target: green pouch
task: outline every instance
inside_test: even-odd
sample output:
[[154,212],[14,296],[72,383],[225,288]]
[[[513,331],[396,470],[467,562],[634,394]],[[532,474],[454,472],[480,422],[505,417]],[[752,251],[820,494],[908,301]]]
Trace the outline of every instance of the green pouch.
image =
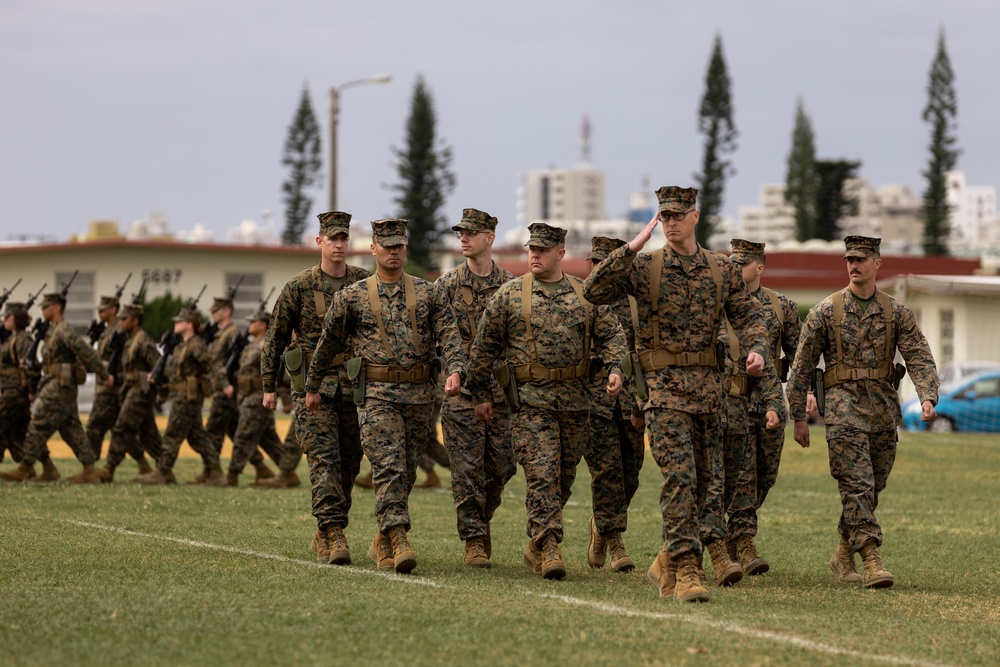
[[366,386],[365,369],[364,361],[362,357],[355,357],[345,362],[345,367],[348,377],[352,384],[353,390],[353,399],[356,405],[363,406],[365,402],[365,390]]
[[297,347],[288,349],[285,353],[285,366],[290,377],[291,388],[294,393],[303,393],[305,390],[305,369],[303,368],[304,354],[301,348]]
[[494,375],[504,392],[508,407],[513,410],[519,410],[520,406],[519,396],[514,375],[511,371],[509,364],[500,364],[494,367]]
[[625,354],[621,361],[621,368],[626,379],[631,377],[634,382],[635,393],[638,399],[644,402],[648,400],[648,389],[643,372],[633,358],[632,354]]

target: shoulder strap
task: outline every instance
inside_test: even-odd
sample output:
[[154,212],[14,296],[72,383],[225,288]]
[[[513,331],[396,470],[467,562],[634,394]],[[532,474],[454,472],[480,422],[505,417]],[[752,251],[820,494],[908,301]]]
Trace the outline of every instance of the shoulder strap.
[[738,363],[740,356],[740,341],[727,317],[726,319],[726,327],[728,339],[730,355],[732,361],[734,365],[734,373],[739,372]]
[[413,276],[404,273],[404,287],[405,303],[410,315],[411,323],[411,329],[415,355],[420,358],[422,352],[418,336],[417,315],[415,285]]
[[382,310],[381,303],[378,292],[378,276],[374,274],[365,280],[369,298],[370,307],[377,322],[384,347],[388,355],[394,357],[395,355],[389,343],[382,316]]
[[634,296],[629,295],[628,299],[631,317],[633,332],[633,337],[638,330],[639,325],[638,318],[638,313],[637,302]]
[[833,296],[833,314],[837,356],[835,361],[838,363],[844,363],[841,329],[844,320],[845,298],[843,290]]
[[581,283],[577,278],[567,275],[567,278],[574,290],[580,303],[584,310],[585,316],[584,358],[585,361],[589,360],[590,356],[591,332],[590,328],[591,312],[591,304],[584,298]]
[[722,276],[715,254],[702,249],[702,252],[708,264],[712,277],[717,289],[717,297],[715,317],[713,324],[713,330],[717,330],[718,322],[719,324],[723,306],[722,292],[723,284]]
[[464,284],[460,286],[463,300],[466,306],[466,315],[472,339],[475,339],[477,334],[476,323],[476,319],[471,309],[475,295],[471,286]]
[[[316,311],[319,318],[323,320],[327,309],[326,296],[324,292],[313,289],[313,297]],[[315,266],[312,270],[312,280],[314,285],[319,280],[320,276],[320,266]]]
[[664,261],[665,249],[661,248],[652,253],[650,265],[650,299],[652,306],[651,319],[653,338],[653,349],[658,350],[661,348],[658,311],[662,269]]
[[530,271],[523,275],[521,279],[522,287],[521,291],[522,309],[522,317],[525,323],[526,331],[532,362],[536,362],[538,358],[531,323],[531,303],[533,279],[533,275]]
[[883,310],[883,316],[885,320],[886,326],[885,362],[891,366],[894,360],[895,354],[894,343],[894,315],[889,295],[878,289],[876,293],[878,301]]
[[779,326],[778,335],[776,339],[774,359],[776,366],[781,358],[782,343],[784,324],[784,315],[782,306],[776,292],[767,288],[762,286],[761,289],[769,298],[771,307],[777,318]]

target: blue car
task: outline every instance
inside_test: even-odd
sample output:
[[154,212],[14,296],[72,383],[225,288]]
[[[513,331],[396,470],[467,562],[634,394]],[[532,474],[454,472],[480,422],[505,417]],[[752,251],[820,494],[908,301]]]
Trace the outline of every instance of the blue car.
[[914,431],[953,432],[1000,432],[1000,370],[989,370],[964,378],[948,387],[942,387],[939,392],[939,401],[936,407],[937,419],[929,424],[921,422],[921,407],[918,398],[911,399],[901,406],[905,429]]

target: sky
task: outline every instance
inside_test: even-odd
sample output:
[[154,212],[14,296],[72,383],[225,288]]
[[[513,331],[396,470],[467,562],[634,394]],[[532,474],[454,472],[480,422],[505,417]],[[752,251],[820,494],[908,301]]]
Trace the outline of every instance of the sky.
[[[580,126],[585,114],[591,122],[591,165],[606,172],[606,212],[610,217],[625,213],[631,193],[664,185],[693,185],[705,138],[697,132],[697,114],[714,37],[720,35],[731,81],[739,146],[731,158],[737,172],[726,185],[724,213],[736,217],[739,206],[756,205],[761,184],[783,182],[797,98],[802,99],[815,131],[818,157],[861,160],[860,175],[876,186],[899,182],[921,193],[931,130],[921,119],[930,67],[942,28],[957,80],[959,162],[971,185],[1000,185],[1000,133],[997,129],[1000,3],[966,0],[844,0],[833,4],[784,0],[699,2],[563,0],[509,0],[501,3],[308,0],[0,0],[0,242],[28,235],[64,240],[95,219],[118,220],[124,231],[131,222],[161,211],[174,232],[202,224],[220,240],[243,219],[264,220],[263,211],[273,211],[275,232],[285,224],[280,188],[289,171],[281,163],[284,141],[304,87],[308,90],[322,130],[324,158],[328,147],[329,88],[386,72],[392,83],[348,88],[342,94],[338,137],[340,205],[360,222],[394,215],[392,184],[398,182],[391,147],[402,146],[414,83],[422,75],[435,101],[440,142],[451,147],[457,184],[445,212],[457,222],[463,207],[481,208],[500,218],[500,231],[516,229],[519,175],[526,170],[575,167],[580,161]],[[327,209],[325,165],[321,185],[313,191],[313,215]]]

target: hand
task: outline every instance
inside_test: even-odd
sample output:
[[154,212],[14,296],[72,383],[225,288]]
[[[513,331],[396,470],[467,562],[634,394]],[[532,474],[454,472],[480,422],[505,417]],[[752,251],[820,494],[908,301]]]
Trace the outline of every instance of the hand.
[[228,398],[232,398],[235,391],[233,386],[231,385],[227,385],[223,390],[224,395]]
[[113,387],[115,382],[115,377],[111,375],[110,375],[101,383],[106,387]]
[[766,420],[766,430],[774,430],[780,426],[783,426],[783,424],[779,418],[778,413],[774,411],[767,411],[765,416]]
[[493,415],[492,402],[486,402],[473,406],[477,417],[483,421],[488,422],[492,420]]
[[445,394],[448,396],[458,396],[461,392],[461,385],[462,385],[460,373],[456,372],[448,376],[445,385]]
[[313,413],[317,412],[320,406],[321,401],[319,393],[307,392],[305,404],[308,411]]
[[659,223],[659,215],[658,211],[647,224],[645,228],[629,243],[629,247],[633,252],[638,253],[650,239],[653,232]]
[[611,373],[609,376],[606,390],[609,396],[614,397],[619,394],[623,387],[623,381],[621,376],[616,373]]
[[926,400],[921,403],[922,412],[921,417],[922,422],[932,422],[938,417],[934,406],[932,402],[928,400]]
[[29,393],[29,403],[33,403],[37,397],[37,394]]
[[277,403],[276,392],[267,392],[263,394],[262,405],[265,408],[271,410],[275,410]]
[[758,377],[762,374],[765,363],[763,356],[755,352],[749,352],[746,363],[746,371],[748,376]]
[[148,372],[146,378],[148,383],[153,384],[155,384],[151,371],[149,374]]
[[806,403],[806,411],[808,415],[814,419],[819,418],[818,404],[814,394],[810,392],[807,394]]
[[645,431],[645,420],[643,414],[631,414],[630,420],[634,428],[639,431]]
[[808,448],[810,445],[810,436],[808,424],[803,420],[796,420],[794,423],[794,430],[793,434],[794,440],[804,448]]

